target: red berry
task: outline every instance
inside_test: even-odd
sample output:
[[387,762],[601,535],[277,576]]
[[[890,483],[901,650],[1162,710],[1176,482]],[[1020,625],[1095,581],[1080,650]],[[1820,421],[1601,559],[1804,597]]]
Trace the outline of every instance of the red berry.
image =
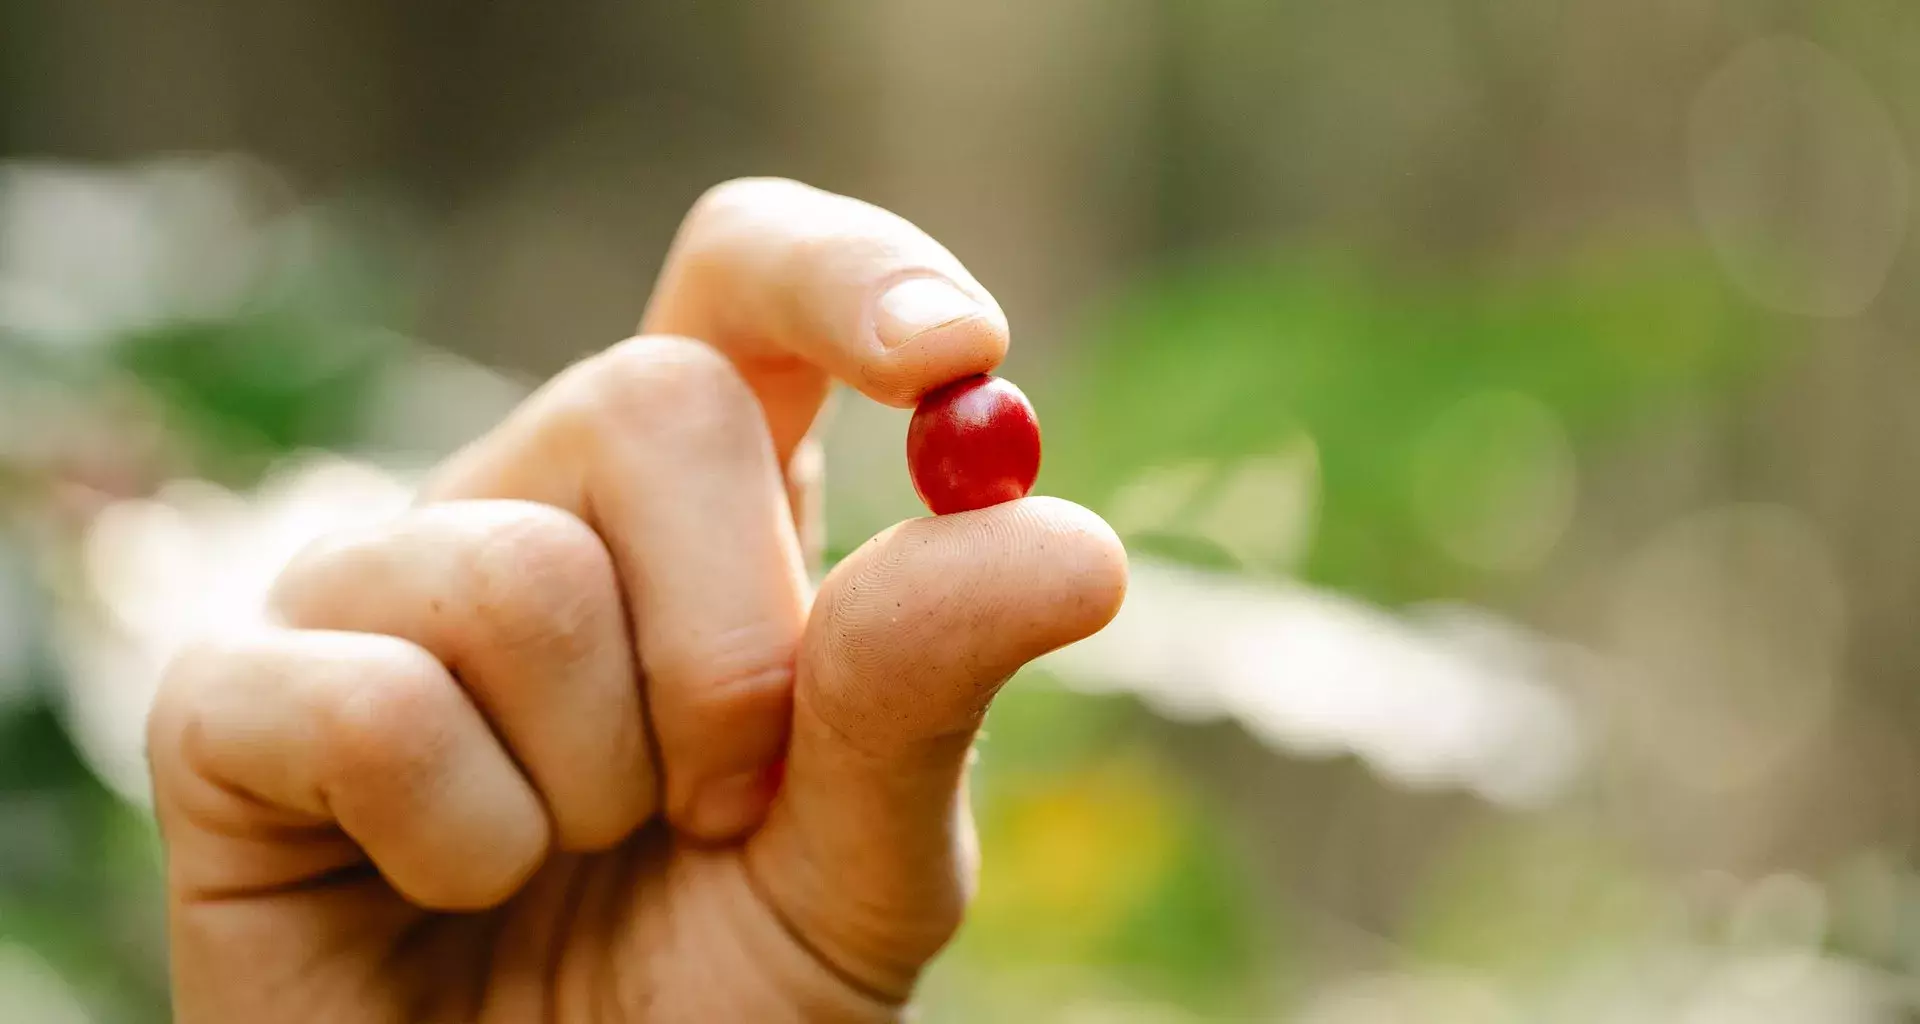
[[930,510],[939,515],[978,509],[1023,497],[1032,488],[1040,463],[1040,437],[1037,416],[1023,393],[1008,380],[981,374],[949,383],[923,396],[915,412],[907,436],[907,461],[916,492]]

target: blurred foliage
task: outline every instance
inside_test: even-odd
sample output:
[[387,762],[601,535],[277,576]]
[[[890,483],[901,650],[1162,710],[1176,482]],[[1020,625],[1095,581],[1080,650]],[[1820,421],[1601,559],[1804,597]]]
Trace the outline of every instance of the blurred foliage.
[[0,940],[21,941],[41,955],[91,1001],[103,1020],[148,1021],[165,1001],[165,964],[155,957],[152,940],[160,928],[158,843],[149,821],[98,782],[70,744],[53,707],[37,703],[0,709],[0,839]]
[[[1774,361],[1780,329],[1729,292],[1708,253],[1677,246],[1596,252],[1573,264],[1500,273],[1385,268],[1348,255],[1293,255],[1263,260],[1215,260],[1145,282],[1095,319],[1083,351],[1098,354],[1057,377],[1041,406],[1049,411],[1048,489],[1100,508],[1141,468],[1201,461],[1212,468],[1183,514],[1190,517],[1240,460],[1270,455],[1304,435],[1317,452],[1319,501],[1312,544],[1300,576],[1391,603],[1471,595],[1503,582],[1500,575],[1450,557],[1419,518],[1422,478],[1437,478],[1448,519],[1470,526],[1509,509],[1540,455],[1510,420],[1466,424],[1447,415],[1475,399],[1517,396],[1553,417],[1546,429],[1588,447],[1707,399]],[[1161,550],[1193,561],[1218,557],[1177,543]]]
[[388,326],[403,321],[411,286],[401,258],[405,250],[395,232],[375,230],[372,211],[340,206],[309,211],[279,229],[287,252],[282,264],[259,276],[230,313],[214,318],[167,319],[115,335],[109,342],[110,365],[131,375],[166,407],[170,434],[192,447],[195,472],[234,486],[252,483],[278,456],[305,448],[350,450],[363,441],[363,423],[370,397],[413,344]]
[[130,337],[116,349],[123,366],[164,402],[174,429],[195,448],[197,470],[225,483],[246,484],[265,470],[274,457],[305,447],[346,448],[358,441],[362,398],[375,386],[388,358],[404,350],[398,339],[272,312],[244,322],[165,325]]
[[1435,962],[1489,971],[1524,980],[1545,980],[1579,965],[1585,959],[1607,956],[1678,932],[1678,915],[1648,871],[1610,837],[1571,823],[1507,822],[1469,836],[1441,856],[1426,879],[1402,936],[1411,954]]
[[[182,473],[245,488],[280,458],[298,450],[350,448],[358,442],[369,399],[412,343],[376,325],[395,319],[405,280],[389,267],[394,252],[339,224],[302,239],[301,258],[262,274],[231,309],[200,316],[159,315],[146,322],[83,336],[49,337],[0,324],[0,396],[56,417],[38,436],[44,446],[0,449],[0,553],[10,537],[44,546],[33,561],[0,559],[6,569],[39,576],[47,598],[81,599],[70,546],[78,539],[60,504],[62,487],[107,488],[106,497],[133,497],[166,476]],[[161,952],[160,851],[150,819],[100,784],[61,726],[63,687],[52,641],[58,633],[50,608],[28,607],[23,679],[1,679],[0,722],[0,938],[23,942],[61,973],[102,1021],[164,1020],[166,974]]]
[[1040,672],[1029,672],[996,704],[980,746],[982,761],[973,779],[985,862],[979,899],[954,953],[967,969],[1014,976],[1073,964],[1113,972],[1139,992],[1215,1013],[1252,1012],[1249,985],[1262,966],[1277,959],[1281,925],[1246,900],[1247,866],[1238,863],[1216,819],[1183,771],[1156,752],[1139,709],[1117,699],[1093,700],[1063,689]]

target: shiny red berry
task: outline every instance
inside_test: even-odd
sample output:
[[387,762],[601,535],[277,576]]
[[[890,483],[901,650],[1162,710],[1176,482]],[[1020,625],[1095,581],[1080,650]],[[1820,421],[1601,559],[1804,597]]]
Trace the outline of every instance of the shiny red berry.
[[978,509],[1024,497],[1034,484],[1040,461],[1040,437],[1037,416],[1023,393],[1007,379],[981,374],[952,382],[924,395],[915,412],[907,436],[907,461],[916,492],[930,510],[939,515]]

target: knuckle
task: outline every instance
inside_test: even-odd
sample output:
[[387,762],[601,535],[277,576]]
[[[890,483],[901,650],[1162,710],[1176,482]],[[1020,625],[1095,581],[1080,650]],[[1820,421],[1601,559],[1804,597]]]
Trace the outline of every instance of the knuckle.
[[694,228],[706,226],[716,220],[806,195],[814,191],[811,187],[791,179],[772,176],[747,176],[723,181],[710,187],[694,202],[686,218],[687,224]]
[[316,537],[302,546],[284,563],[267,592],[266,605],[294,624],[316,627],[324,620],[325,599],[335,592],[339,573],[354,551],[364,546],[360,538],[341,531]]
[[671,263],[684,279],[723,289],[740,274],[742,251],[762,249],[756,243],[771,230],[784,239],[778,259],[786,277],[798,280],[855,272],[883,260],[898,247],[890,241],[898,232],[879,222],[891,217],[873,207],[785,177],[744,177],[711,186],[690,209],[675,244]]
[[283,565],[277,580],[278,585],[285,586],[321,572],[338,560],[343,552],[352,547],[358,538],[350,537],[346,531],[337,531],[315,536],[299,546]]
[[742,376],[728,359],[710,345],[687,338],[654,335],[631,338],[596,356],[582,377],[583,387],[572,409],[585,420],[588,439],[600,441],[641,437],[697,437],[758,424],[758,405]]
[[[227,654],[209,641],[193,641],[172,656],[162,673],[158,687],[148,708],[144,726],[144,738],[148,763],[156,769],[177,762],[191,764],[195,757],[194,748],[205,734],[205,721],[211,690],[226,673]],[[163,778],[162,773],[155,771],[156,780]]]
[[[396,640],[378,653],[381,671],[360,673],[353,681],[344,683],[327,710],[323,733],[323,762],[331,782],[348,788],[389,787],[408,792],[424,789],[443,769],[453,742],[451,719],[459,698],[444,670],[426,651]],[[384,638],[365,637],[370,642]]]
[[617,603],[617,583],[611,556],[598,535],[581,519],[551,506],[513,502],[509,512],[485,530],[471,551],[469,589],[479,626],[497,643],[516,648],[536,647],[570,662],[586,656],[596,639],[595,628]]
[[213,780],[225,777],[233,750],[258,742],[261,704],[281,699],[273,683],[277,670],[273,646],[265,635],[243,634],[191,638],[167,661],[147,710],[144,725],[144,752],[156,801],[189,800],[189,779]]

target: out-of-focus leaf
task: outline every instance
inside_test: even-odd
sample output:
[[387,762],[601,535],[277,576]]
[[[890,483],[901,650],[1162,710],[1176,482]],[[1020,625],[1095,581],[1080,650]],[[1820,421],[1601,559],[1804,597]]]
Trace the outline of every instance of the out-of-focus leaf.
[[[1200,1009],[1229,1009],[1245,998],[1263,947],[1256,909],[1243,898],[1248,879],[1179,777],[1147,754],[1116,753],[1110,741],[1102,753],[1069,759],[1029,759],[1012,767],[996,757],[994,770],[982,782],[982,846],[991,875],[959,944],[960,957],[1000,970],[1099,969],[1127,979],[1129,989]],[[1051,708],[1060,711],[1125,705],[1068,697]],[[1002,734],[990,723],[989,748],[999,748]],[[1062,741],[1069,749],[1080,745],[1071,731]]]
[[[1588,449],[1667,409],[1731,387],[1778,352],[1778,329],[1728,292],[1706,254],[1680,249],[1606,253],[1564,266],[1483,277],[1418,276],[1364,268],[1348,258],[1303,257],[1191,267],[1144,286],[1098,318],[1088,360],[1060,376],[1059,394],[1041,394],[1049,429],[1046,489],[1100,508],[1143,469],[1204,459],[1231,461],[1265,455],[1307,436],[1319,456],[1318,526],[1303,572],[1312,580],[1392,602],[1460,596],[1501,579],[1500,569],[1466,562],[1425,522],[1416,499],[1429,437],[1455,408],[1486,396],[1516,396],[1540,410],[1579,449]],[[1448,467],[1466,489],[1464,509],[1502,511],[1520,467],[1502,461],[1529,456],[1527,447],[1487,445],[1474,460]]]
[[357,440],[366,400],[401,347],[394,338],[363,328],[307,322],[287,317],[264,317],[232,323],[167,325],[129,338],[120,347],[121,363],[166,401],[180,428],[195,438],[213,473],[230,478],[234,467],[255,468],[259,461],[302,448],[348,447]]
[[1464,842],[1440,858],[1420,889],[1400,936],[1412,952],[1430,962],[1492,971],[1508,977],[1541,976],[1579,968],[1583,957],[1642,947],[1663,938],[1677,938],[1670,894],[1634,869],[1629,859],[1603,836],[1589,833],[1570,821],[1515,822],[1470,833]]

